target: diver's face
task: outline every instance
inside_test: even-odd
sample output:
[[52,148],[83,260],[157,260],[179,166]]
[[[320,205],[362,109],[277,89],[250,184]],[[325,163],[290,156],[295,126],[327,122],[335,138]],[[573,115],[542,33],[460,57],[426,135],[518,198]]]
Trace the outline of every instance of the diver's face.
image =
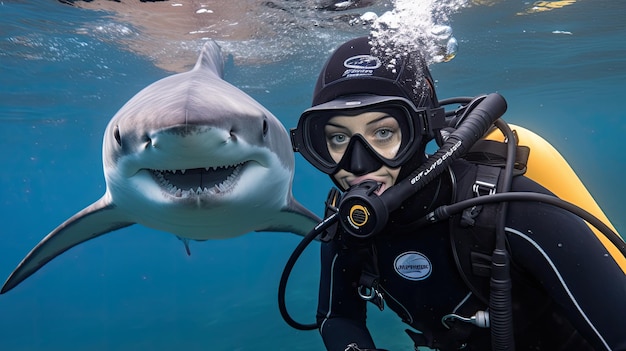
[[[328,151],[335,162],[339,163],[345,153],[351,137],[357,134],[361,135],[367,142],[379,155],[390,159],[396,156],[401,144],[401,130],[396,119],[384,112],[374,111],[369,111],[358,115],[350,116],[339,115],[330,118],[324,129]],[[344,190],[353,185],[358,184],[366,180],[373,180],[379,183],[381,187],[375,192],[379,195],[394,184],[397,179],[401,168],[390,168],[384,165],[377,170],[360,176],[358,176],[342,168],[332,176]]]

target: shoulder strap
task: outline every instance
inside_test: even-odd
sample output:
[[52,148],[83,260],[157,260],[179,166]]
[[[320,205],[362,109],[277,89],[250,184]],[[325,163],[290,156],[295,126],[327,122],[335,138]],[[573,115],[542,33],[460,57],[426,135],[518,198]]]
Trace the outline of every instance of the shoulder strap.
[[[488,305],[489,283],[491,272],[491,255],[495,246],[495,223],[497,204],[490,204],[466,209],[461,215],[453,216],[450,220],[450,239],[454,258],[460,275],[472,293],[484,303]],[[457,185],[456,202],[469,198],[495,193],[502,172],[500,167],[477,165],[460,180]]]
[[[493,140],[481,139],[474,144],[466,154],[464,158],[472,163],[503,168],[506,162],[507,148],[507,144],[499,141]],[[520,175],[525,173],[527,168],[528,159],[530,152],[530,148],[526,146],[516,145],[516,151],[515,166],[513,171],[514,175]]]
[[[460,216],[454,216],[450,221],[450,231],[452,250],[460,275],[473,293],[484,303],[488,303],[489,289],[489,278],[491,274],[491,257],[495,244],[495,221],[498,204],[490,204],[466,209]],[[473,145],[463,158],[476,165],[473,170],[460,180],[457,185],[456,202],[469,198],[486,195],[495,193],[507,160],[507,144],[496,140],[481,139]],[[525,174],[530,151],[530,147],[517,145],[515,159],[514,176]]]

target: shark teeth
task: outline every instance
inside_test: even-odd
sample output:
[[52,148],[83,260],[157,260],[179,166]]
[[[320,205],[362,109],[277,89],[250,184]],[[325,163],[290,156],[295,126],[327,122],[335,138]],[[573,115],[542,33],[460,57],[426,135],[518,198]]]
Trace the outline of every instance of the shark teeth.
[[172,170],[150,170],[162,189],[173,196],[183,198],[202,195],[213,195],[225,192],[231,189],[235,183],[245,163],[229,166],[214,166],[201,168]]

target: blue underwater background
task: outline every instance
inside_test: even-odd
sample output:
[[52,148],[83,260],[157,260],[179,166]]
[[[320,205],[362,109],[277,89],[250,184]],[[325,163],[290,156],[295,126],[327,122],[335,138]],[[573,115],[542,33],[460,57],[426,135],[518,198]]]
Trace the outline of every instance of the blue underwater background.
[[[0,350],[321,350],[323,346],[317,332],[294,331],[282,321],[276,304],[277,286],[284,264],[301,237],[284,233],[252,233],[233,239],[191,243],[191,256],[187,256],[182,243],[175,236],[135,225],[84,243],[62,254],[13,290],[0,296]],[[0,279],[5,279],[28,252],[54,227],[105,193],[101,161],[102,136],[108,121],[131,96],[147,85],[172,73],[156,67],[149,58],[124,49],[120,32],[98,28],[115,28],[114,20],[104,12],[84,10],[54,1],[4,1],[0,1]],[[533,2],[503,0],[462,8],[449,19],[460,45],[456,59],[431,66],[440,98],[501,92],[510,104],[504,119],[539,133],[561,151],[619,231],[626,233],[624,210],[626,162],[624,139],[626,132],[626,21],[626,2],[619,0],[579,0],[554,10],[517,15]],[[367,34],[365,27],[336,27],[299,29],[298,46],[287,45],[270,60],[228,63],[224,78],[256,99],[276,115],[287,128],[294,127],[301,111],[308,107],[316,75],[331,49],[350,37]],[[317,244],[312,244],[298,263],[288,285],[288,307],[299,322],[313,323],[319,274]],[[321,216],[325,196],[332,183],[297,156],[294,195],[301,203]],[[413,349],[397,317],[390,310],[380,313],[370,312],[373,333],[380,347],[395,350]],[[249,53],[259,49],[250,43]],[[238,50],[247,50],[244,42]]]

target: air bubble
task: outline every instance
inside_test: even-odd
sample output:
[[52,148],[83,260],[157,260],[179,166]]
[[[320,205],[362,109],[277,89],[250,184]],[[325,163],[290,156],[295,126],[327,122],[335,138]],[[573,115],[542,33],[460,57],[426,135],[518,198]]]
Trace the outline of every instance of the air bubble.
[[384,52],[389,56],[397,55],[398,52],[422,52],[427,64],[450,61],[455,57],[458,51],[458,41],[454,38],[452,28],[447,24],[449,15],[468,4],[468,0],[395,0],[394,9],[385,13],[377,18],[372,25],[371,36],[374,46]]

